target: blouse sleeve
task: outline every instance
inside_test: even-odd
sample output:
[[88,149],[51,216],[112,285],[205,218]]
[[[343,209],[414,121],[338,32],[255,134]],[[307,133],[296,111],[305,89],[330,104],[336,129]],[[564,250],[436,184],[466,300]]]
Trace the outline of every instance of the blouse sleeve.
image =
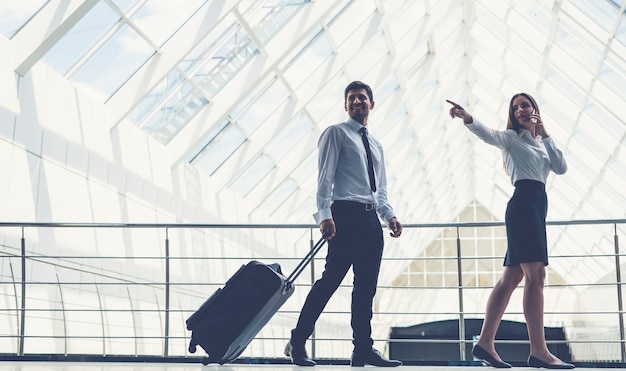
[[563,155],[561,151],[557,147],[555,143],[550,136],[542,139],[542,143],[543,142],[549,157],[552,171],[557,174],[564,174],[567,170],[567,164]]
[[503,149],[509,147],[510,143],[510,137],[507,133],[507,131],[498,131],[487,127],[480,122],[473,118],[473,122],[465,125],[469,130],[485,142],[489,144],[497,147]]

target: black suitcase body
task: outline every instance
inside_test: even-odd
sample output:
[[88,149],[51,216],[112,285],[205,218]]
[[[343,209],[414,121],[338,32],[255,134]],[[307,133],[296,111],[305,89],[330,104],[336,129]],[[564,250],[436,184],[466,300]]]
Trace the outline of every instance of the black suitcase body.
[[325,241],[323,236],[288,277],[284,277],[278,264],[267,265],[255,260],[251,261],[244,265],[227,281],[223,287],[215,291],[186,321],[187,329],[192,332],[188,350],[195,354],[197,345],[201,346],[209,356],[202,359],[202,364],[217,363],[222,364],[231,362],[238,357],[278,310],[294,292],[293,282],[323,245]]

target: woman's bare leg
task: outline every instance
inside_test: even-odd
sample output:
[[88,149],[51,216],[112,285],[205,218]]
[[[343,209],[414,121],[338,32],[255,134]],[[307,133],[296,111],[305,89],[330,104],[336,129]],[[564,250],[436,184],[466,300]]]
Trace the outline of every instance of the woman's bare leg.
[[527,323],[530,345],[530,355],[543,361],[550,364],[559,364],[563,362],[549,352],[545,338],[544,325],[544,299],[543,290],[545,282],[545,266],[543,262],[531,262],[521,264],[525,279],[523,301],[524,315]]
[[519,265],[510,267],[506,266],[501,277],[490,294],[487,303],[485,317],[477,345],[481,347],[491,354],[497,361],[502,361],[495,350],[495,336],[505,310],[509,302],[511,295],[524,276],[524,273]]

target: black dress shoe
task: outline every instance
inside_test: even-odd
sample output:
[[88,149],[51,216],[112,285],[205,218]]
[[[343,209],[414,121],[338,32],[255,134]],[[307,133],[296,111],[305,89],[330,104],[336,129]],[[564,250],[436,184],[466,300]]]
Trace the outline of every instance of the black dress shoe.
[[293,364],[300,366],[316,366],[316,362],[309,358],[303,345],[294,347],[290,340],[287,344],[284,351],[285,356],[290,357]]
[[352,355],[351,362],[351,366],[356,367],[362,367],[366,365],[371,365],[379,367],[396,367],[402,365],[402,362],[397,360],[391,360],[385,359],[379,351],[372,348],[364,350],[355,350]]
[[554,369],[574,369],[575,367],[573,364],[562,362],[559,364],[550,364],[543,361],[535,357],[531,356],[529,356],[527,363],[529,367],[541,368]]
[[488,351],[481,347],[477,345],[475,345],[472,351],[472,355],[477,358],[483,360],[483,362],[495,368],[511,368],[511,364],[504,362],[497,361]]

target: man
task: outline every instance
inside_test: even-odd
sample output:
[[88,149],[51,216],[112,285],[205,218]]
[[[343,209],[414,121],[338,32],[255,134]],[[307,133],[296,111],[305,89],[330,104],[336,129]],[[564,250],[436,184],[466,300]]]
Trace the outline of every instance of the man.
[[315,366],[316,364],[306,353],[305,342],[312,333],[316,322],[330,298],[336,290],[352,265],[354,276],[351,311],[351,321],[354,349],[351,360],[351,366],[363,366],[367,364],[382,367],[392,367],[401,365],[401,361],[387,360],[374,348],[371,333],[372,309],[384,244],[383,233],[378,216],[386,221],[393,237],[399,237],[403,229],[388,202],[386,178],[382,144],[375,139],[367,136],[368,116],[374,105],[372,89],[366,84],[355,80],[347,86],[344,93],[344,106],[349,116],[346,122],[328,127],[321,135],[318,143],[319,155],[319,169],[317,199],[318,211],[314,216],[322,232],[327,232],[328,249],[325,268],[321,278],[311,288],[301,312],[296,328],[291,331],[291,337],[284,353],[290,357],[293,363],[300,366]]

